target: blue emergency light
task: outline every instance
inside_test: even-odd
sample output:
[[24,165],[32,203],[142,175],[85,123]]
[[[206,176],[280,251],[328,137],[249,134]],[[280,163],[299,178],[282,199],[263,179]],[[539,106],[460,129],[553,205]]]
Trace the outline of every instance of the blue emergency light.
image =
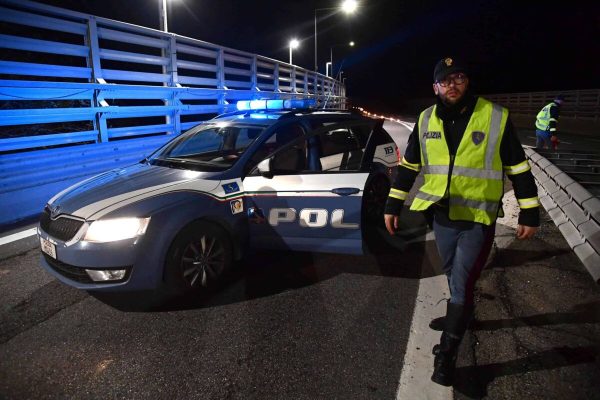
[[303,109],[312,107],[316,105],[316,101],[313,99],[293,99],[281,100],[276,99],[272,100],[246,100],[238,101],[236,105],[238,110],[242,111],[245,110],[273,110],[296,109]]

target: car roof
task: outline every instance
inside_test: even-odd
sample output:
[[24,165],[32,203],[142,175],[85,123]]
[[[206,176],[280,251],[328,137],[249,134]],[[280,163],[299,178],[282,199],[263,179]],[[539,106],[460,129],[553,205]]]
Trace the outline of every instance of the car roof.
[[209,124],[221,122],[232,122],[248,124],[265,125],[271,125],[282,119],[290,119],[303,120],[308,119],[312,120],[338,118],[341,120],[357,120],[362,119],[366,120],[371,118],[345,110],[304,109],[298,109],[294,110],[247,110],[228,113],[217,116],[210,120],[205,121],[204,124]]

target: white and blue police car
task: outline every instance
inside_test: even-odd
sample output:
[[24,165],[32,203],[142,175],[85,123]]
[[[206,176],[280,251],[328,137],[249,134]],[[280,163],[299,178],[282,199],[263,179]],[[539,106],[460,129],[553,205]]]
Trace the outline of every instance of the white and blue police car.
[[380,223],[391,180],[398,164],[397,146],[383,128],[383,121],[344,111],[315,110],[306,107],[306,100],[258,100],[237,103],[238,111],[221,115],[200,124],[175,138],[137,164],[103,173],[74,185],[53,197],[45,207],[38,230],[42,253],[41,265],[62,282],[80,289],[104,292],[154,290],[161,288],[176,292],[184,292],[211,287],[247,249],[253,248],[362,254],[368,225]]

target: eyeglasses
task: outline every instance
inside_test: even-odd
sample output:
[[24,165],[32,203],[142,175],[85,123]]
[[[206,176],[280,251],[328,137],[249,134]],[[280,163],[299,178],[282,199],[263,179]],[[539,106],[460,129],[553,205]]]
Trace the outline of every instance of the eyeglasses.
[[436,83],[443,87],[449,87],[452,82],[456,85],[459,85],[464,84],[467,79],[467,76],[463,74],[458,74],[454,76],[449,76],[445,78],[442,80],[438,80]]

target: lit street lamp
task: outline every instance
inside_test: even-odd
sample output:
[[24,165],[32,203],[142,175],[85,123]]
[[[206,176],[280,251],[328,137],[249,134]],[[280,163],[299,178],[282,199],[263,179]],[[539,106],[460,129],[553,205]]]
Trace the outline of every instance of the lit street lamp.
[[317,50],[317,12],[324,10],[340,10],[347,14],[351,14],[355,12],[358,7],[358,0],[345,0],[339,7],[327,8],[320,8],[314,10],[314,61],[315,71],[318,71]]
[[292,39],[289,43],[289,64],[292,65],[292,53],[293,49],[296,49],[299,45],[299,41],[296,39]]

